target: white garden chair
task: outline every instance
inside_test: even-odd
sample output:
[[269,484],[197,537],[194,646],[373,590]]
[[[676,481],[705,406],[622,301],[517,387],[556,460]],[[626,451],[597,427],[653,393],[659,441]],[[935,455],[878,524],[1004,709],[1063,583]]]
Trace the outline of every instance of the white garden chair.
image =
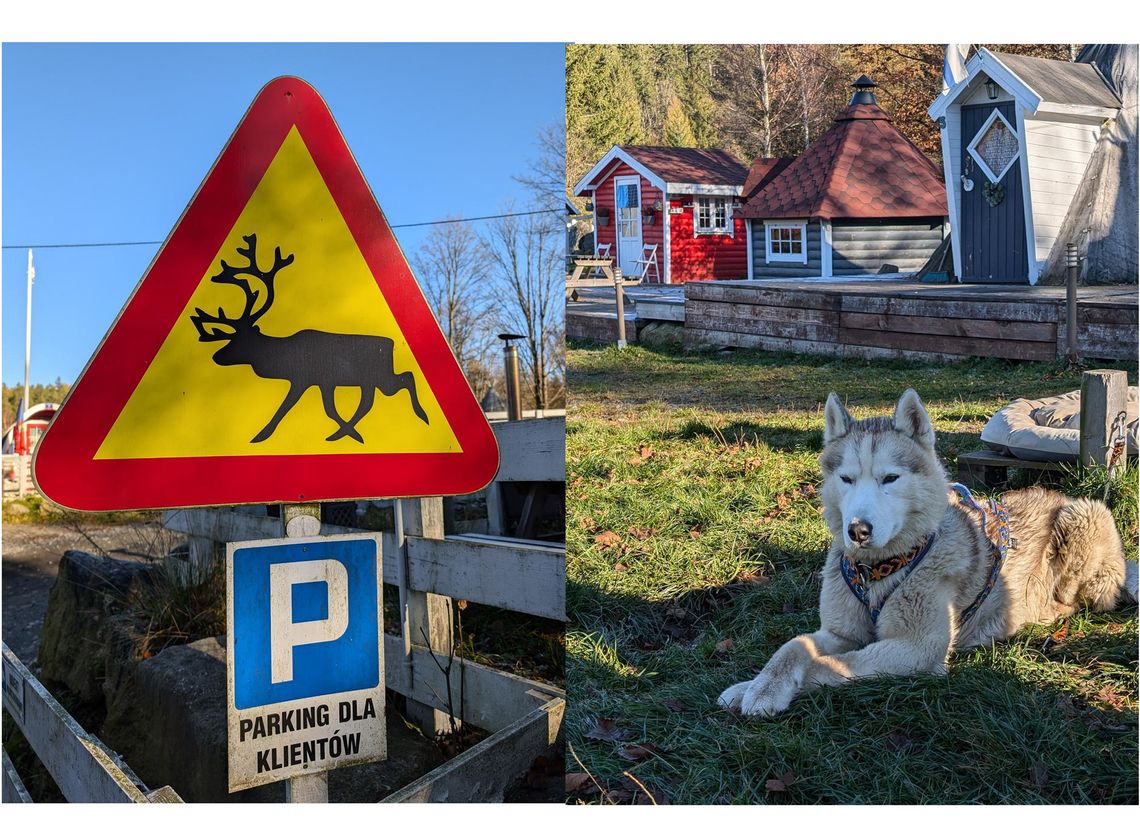
[[653,281],[660,283],[662,279],[657,260],[657,256],[658,244],[644,244],[641,257],[632,263],[639,268],[638,279],[639,283],[643,283],[648,282],[648,275],[650,267],[652,267],[655,279]]

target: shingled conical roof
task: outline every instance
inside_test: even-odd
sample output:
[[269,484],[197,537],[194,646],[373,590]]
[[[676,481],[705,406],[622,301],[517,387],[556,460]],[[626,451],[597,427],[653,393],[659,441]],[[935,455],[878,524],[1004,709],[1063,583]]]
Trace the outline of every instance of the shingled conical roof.
[[876,218],[945,216],[948,212],[942,172],[912,143],[893,126],[888,116],[877,104],[865,77],[861,77],[853,101],[839,113],[833,126],[748,200],[741,213],[747,218]]

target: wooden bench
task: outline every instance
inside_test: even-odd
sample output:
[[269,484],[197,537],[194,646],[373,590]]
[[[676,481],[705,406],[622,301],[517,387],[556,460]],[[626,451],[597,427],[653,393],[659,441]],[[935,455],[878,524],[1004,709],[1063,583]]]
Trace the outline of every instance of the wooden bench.
[[1057,473],[1074,469],[1076,463],[1036,461],[1022,459],[986,449],[959,455],[957,461],[958,481],[968,487],[992,489],[1005,486],[1008,482],[1008,472],[1010,468],[1036,471],[1042,473]]

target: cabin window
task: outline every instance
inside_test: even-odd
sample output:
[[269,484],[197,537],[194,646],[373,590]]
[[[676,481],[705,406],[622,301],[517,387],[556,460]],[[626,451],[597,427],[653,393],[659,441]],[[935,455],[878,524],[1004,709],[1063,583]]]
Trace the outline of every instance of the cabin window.
[[997,108],[990,116],[979,130],[968,147],[969,154],[975,159],[991,183],[998,183],[1020,156],[1020,142],[1016,132]]
[[731,226],[729,218],[728,197],[697,197],[695,201],[695,229],[696,233],[731,233]]
[[766,238],[766,262],[786,262],[807,263],[807,224],[803,222],[766,222],[765,226]]

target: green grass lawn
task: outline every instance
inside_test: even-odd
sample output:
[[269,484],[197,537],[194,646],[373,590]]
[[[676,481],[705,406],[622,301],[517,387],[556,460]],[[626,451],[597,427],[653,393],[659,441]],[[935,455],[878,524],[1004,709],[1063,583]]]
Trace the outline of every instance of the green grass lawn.
[[[568,354],[571,395],[567,435],[568,594],[567,665],[570,800],[693,803],[951,803],[962,802],[1135,803],[1137,799],[1137,608],[1024,629],[1008,643],[953,656],[949,676],[868,680],[801,696],[776,720],[742,720],[714,706],[717,695],[728,685],[752,676],[784,640],[818,627],[818,571],[829,540],[816,493],[824,400],[834,390],[856,416],[889,413],[902,390],[913,385],[926,403],[938,433],[938,450],[954,473],[956,454],[980,448],[979,432],[991,414],[1013,398],[1054,395],[1079,387],[1080,376],[1057,365],[974,360],[956,366],[751,353],[669,354],[631,349],[572,348]],[[1061,488],[1108,498],[1132,559],[1137,545],[1137,470],[1133,467],[1106,488],[1103,480],[1071,475]],[[1135,384],[1137,363],[1118,364]]]

